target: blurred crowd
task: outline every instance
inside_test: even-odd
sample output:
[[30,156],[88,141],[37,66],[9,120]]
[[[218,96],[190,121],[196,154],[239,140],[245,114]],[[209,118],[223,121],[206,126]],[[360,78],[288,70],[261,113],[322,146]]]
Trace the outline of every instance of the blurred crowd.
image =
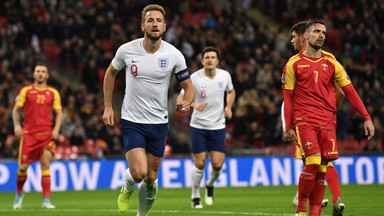
[[[310,18],[317,18],[325,21],[328,29],[326,50],[332,52],[343,65],[350,76],[353,84],[373,118],[376,134],[373,141],[356,147],[355,151],[377,152],[383,148],[381,142],[383,133],[382,126],[384,122],[384,89],[381,84],[384,80],[384,22],[384,1],[297,1],[205,0],[170,0],[163,3],[167,13],[167,30],[163,38],[180,49],[186,58],[189,72],[194,72],[200,68],[200,53],[205,46],[216,46],[221,50],[222,56],[219,67],[228,70],[231,74],[237,97],[233,109],[234,117],[227,122],[228,148],[259,149],[291,144],[285,142],[282,135],[280,108],[282,102],[281,79],[281,72],[288,58],[295,54],[291,45],[289,28],[296,22]],[[51,65],[48,83],[58,89],[61,95],[64,113],[64,117],[59,144],[71,146],[80,146],[78,154],[88,157],[103,157],[122,153],[121,131],[119,127],[105,127],[101,120],[103,109],[102,89],[101,85],[104,73],[119,46],[126,42],[143,36],[140,27],[142,9],[145,5],[156,2],[145,0],[65,0],[2,0],[0,6],[0,157],[17,157],[17,141],[13,136],[13,127],[11,115],[14,100],[22,86],[32,83],[32,72],[34,63],[38,61],[48,61]],[[188,128],[188,115],[173,113],[173,106],[181,87],[173,79],[170,88],[170,133],[168,142],[174,154],[189,155]],[[365,139],[362,128],[363,120],[345,99],[338,113],[338,129],[337,133],[340,143],[359,142]],[[124,73],[119,73],[115,91],[119,101],[124,91]],[[90,150],[89,143],[94,144],[103,151],[99,154]],[[255,11],[262,11],[263,19],[256,18]],[[74,83],[80,83],[80,88],[74,88]]]

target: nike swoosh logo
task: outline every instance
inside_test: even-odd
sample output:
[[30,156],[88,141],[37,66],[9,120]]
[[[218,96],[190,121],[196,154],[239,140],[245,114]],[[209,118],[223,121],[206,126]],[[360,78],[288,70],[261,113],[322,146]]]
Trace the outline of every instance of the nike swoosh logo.
[[132,60],[132,63],[137,63],[141,61],[138,61]]

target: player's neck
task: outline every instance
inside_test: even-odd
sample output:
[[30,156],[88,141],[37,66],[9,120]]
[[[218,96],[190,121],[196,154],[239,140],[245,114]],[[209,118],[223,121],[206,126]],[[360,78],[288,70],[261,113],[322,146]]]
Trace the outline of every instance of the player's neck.
[[46,89],[47,87],[47,86],[46,82],[42,83],[34,82],[34,87],[38,89]]
[[317,50],[309,46],[308,45],[308,49],[307,47],[303,52],[303,56],[304,55],[311,58],[320,58],[322,55],[321,49],[317,49]]
[[152,54],[154,53],[160,48],[162,39],[160,38],[159,40],[155,41],[154,41],[147,37],[145,37],[143,41],[143,46],[147,53]]
[[204,69],[204,72],[207,77],[211,79],[213,79],[214,78],[216,74],[216,70],[214,69]]

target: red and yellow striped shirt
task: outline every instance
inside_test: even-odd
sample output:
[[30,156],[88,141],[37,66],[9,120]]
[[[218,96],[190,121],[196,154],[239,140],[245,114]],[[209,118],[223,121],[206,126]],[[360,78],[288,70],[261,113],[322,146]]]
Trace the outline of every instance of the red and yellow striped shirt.
[[283,83],[282,88],[285,90],[292,90],[294,95],[293,100],[293,122],[286,122],[287,126],[290,124],[296,125],[302,123],[307,123],[333,130],[336,130],[336,119],[335,117],[337,108],[336,103],[334,79],[341,88],[352,83],[343,67],[335,58],[332,54],[322,51],[322,56],[319,58],[312,58],[302,55],[303,49],[300,53],[290,58],[283,71],[282,80]]
[[24,123],[23,127],[24,133],[49,133],[52,129],[53,124],[52,119],[52,110],[57,110],[62,109],[60,96],[57,90],[49,86],[45,89],[41,89],[35,88],[33,84],[31,84],[22,88],[17,97],[15,105],[20,107],[24,107],[25,116],[24,117]]

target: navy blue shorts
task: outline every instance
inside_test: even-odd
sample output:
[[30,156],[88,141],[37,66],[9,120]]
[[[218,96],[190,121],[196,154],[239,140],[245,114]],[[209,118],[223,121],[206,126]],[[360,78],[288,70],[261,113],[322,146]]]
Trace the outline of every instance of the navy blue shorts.
[[225,129],[213,130],[207,130],[199,129],[191,127],[190,131],[191,135],[191,149],[192,153],[199,153],[209,151],[217,151],[221,152],[226,153],[226,149],[225,144],[226,143],[225,136]]
[[122,135],[124,146],[124,151],[127,152],[132,149],[137,148],[144,148],[148,152],[157,157],[163,157],[165,148],[167,133],[168,135],[168,123],[162,124],[144,124],[136,123],[122,119],[121,118],[122,130]]

